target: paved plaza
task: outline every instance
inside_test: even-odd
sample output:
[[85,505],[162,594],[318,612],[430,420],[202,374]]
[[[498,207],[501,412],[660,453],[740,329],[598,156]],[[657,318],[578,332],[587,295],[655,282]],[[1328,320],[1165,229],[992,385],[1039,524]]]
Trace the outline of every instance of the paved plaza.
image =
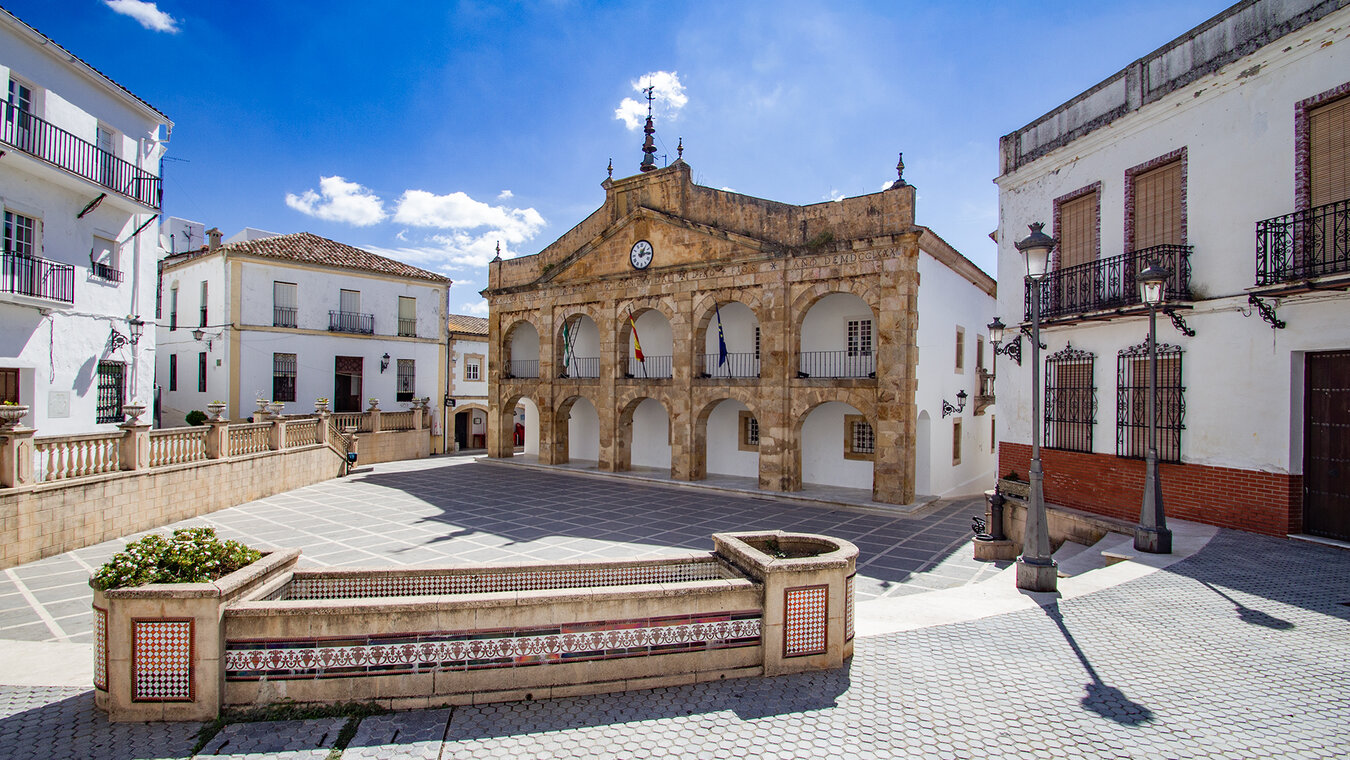
[[[983,618],[858,638],[854,659],[842,670],[772,678],[752,678],[612,695],[397,713],[383,716],[227,724],[197,757],[338,758],[331,748],[344,728],[355,732],[340,758],[1040,758],[1344,758],[1350,748],[1350,550],[1221,530],[1202,550],[1176,563],[1085,595],[1038,595],[1025,609]],[[303,547],[307,563],[335,565],[656,554],[671,547],[707,549],[711,532],[737,527],[813,530],[847,538],[860,544],[860,617],[881,606],[910,605],[990,584],[1015,597],[1005,573],[969,560],[968,523],[976,504],[941,503],[914,516],[887,516],[673,488],[440,459],[377,467],[365,474],[292,492],[195,520],[262,545]],[[185,758],[191,756],[197,724],[107,724],[85,687],[0,686],[0,758]],[[2,598],[15,624],[0,637],[79,642],[89,635],[78,614],[56,615],[43,598],[88,599],[61,589],[82,563],[92,566],[116,548],[105,545],[13,569]],[[3,662],[0,683],[7,672],[41,664]],[[25,605],[47,632],[21,619]]]

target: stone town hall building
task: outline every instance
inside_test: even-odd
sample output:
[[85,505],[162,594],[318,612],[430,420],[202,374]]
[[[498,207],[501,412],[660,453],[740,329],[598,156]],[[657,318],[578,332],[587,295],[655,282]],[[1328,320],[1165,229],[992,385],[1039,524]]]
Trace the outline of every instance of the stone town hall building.
[[[905,504],[917,495],[980,491],[993,480],[992,423],[983,326],[994,313],[994,280],[915,220],[915,188],[899,180],[884,192],[806,206],[783,204],[695,185],[688,164],[680,160],[665,168],[604,182],[605,204],[537,255],[492,262],[484,295],[489,301],[489,455],[512,457],[517,406],[526,408],[526,451],[548,464],[591,459],[603,471],[668,467],[673,480],[699,480],[715,474],[756,478],[762,491],[797,491],[805,484],[869,489],[876,501]],[[928,302],[920,320],[920,275]],[[943,401],[961,410],[939,417]],[[926,369],[917,369],[922,346]]]

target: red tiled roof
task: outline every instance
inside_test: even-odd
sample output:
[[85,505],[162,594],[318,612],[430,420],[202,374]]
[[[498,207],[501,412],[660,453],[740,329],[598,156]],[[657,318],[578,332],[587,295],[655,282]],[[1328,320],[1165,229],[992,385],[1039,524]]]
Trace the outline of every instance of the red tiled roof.
[[487,336],[489,332],[487,318],[464,315],[450,314],[447,318],[449,332]]
[[368,251],[305,232],[301,232],[227,244],[221,247],[225,252],[346,268],[450,284],[450,278],[372,253]]

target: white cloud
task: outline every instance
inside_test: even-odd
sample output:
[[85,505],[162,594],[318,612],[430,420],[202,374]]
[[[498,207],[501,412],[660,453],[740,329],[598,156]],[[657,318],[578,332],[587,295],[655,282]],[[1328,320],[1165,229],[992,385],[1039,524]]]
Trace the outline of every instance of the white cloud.
[[461,304],[460,308],[464,311],[472,315],[483,316],[487,316],[489,309],[489,305],[487,299],[481,299],[475,303]]
[[328,221],[335,221],[360,226],[370,226],[383,220],[386,216],[381,200],[367,188],[338,176],[320,178],[319,192],[310,189],[299,195],[287,194],[284,200],[288,206],[307,215]]
[[518,209],[502,205],[494,206],[474,199],[461,191],[439,196],[423,190],[407,190],[398,201],[394,217],[395,222],[416,226],[456,230],[455,237],[468,237],[465,231],[488,228],[488,235],[496,234],[497,238],[509,243],[521,243],[531,238],[547,224],[542,216],[533,208]]
[[504,189],[498,194],[497,199],[500,200],[506,200],[510,199],[514,197],[514,193],[508,189]]
[[146,2],[142,0],[105,0],[105,5],[118,14],[129,16],[141,24],[144,28],[155,31],[174,33],[178,33],[177,21],[168,14],[158,9],[156,2]]
[[[677,72],[656,71],[644,75],[630,83],[633,89],[645,97],[644,89],[649,86],[653,88],[654,108],[659,105],[663,116],[673,120],[688,101],[684,86],[679,80]],[[630,98],[624,98],[615,112],[615,118],[623,121],[628,130],[637,130],[644,124],[646,113],[646,103]]]

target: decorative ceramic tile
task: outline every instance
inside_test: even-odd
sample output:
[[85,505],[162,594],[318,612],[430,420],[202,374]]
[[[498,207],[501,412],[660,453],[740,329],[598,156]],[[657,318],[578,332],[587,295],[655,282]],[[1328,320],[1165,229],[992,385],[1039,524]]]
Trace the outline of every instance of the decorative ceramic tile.
[[824,653],[827,649],[828,585],[785,588],[784,657],[800,656]]
[[845,641],[850,641],[854,638],[855,622],[855,575],[847,576],[845,584]]
[[103,691],[107,691],[107,611],[94,605],[93,609],[94,661],[94,672],[93,681],[95,688]]
[[301,576],[271,595],[268,600],[302,600],[481,593],[507,591],[522,591],[709,580],[725,577],[716,562],[689,563],[626,567],[547,570],[523,570],[488,573],[404,576],[386,575],[350,577]]
[[172,620],[132,619],[133,647],[132,655],[133,663],[132,701],[191,701],[193,697],[192,689],[193,623],[192,619]]
[[529,666],[594,659],[612,659],[757,645],[760,641],[761,619],[758,612],[725,612],[651,619],[585,622],[510,631],[493,631],[492,636],[472,631],[362,637],[329,642],[324,640],[227,642],[225,665],[227,680],[246,680],[376,675],[451,670]]

